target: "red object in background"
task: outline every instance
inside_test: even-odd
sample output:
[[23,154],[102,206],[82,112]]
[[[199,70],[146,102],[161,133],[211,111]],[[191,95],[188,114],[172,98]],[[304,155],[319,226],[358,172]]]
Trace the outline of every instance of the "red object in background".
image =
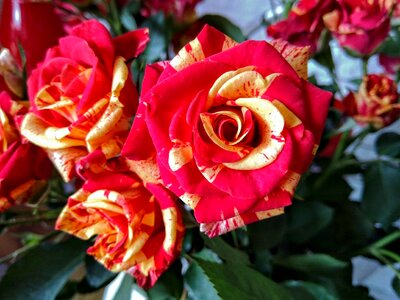
[[26,61],[26,69],[28,76],[32,69],[36,67],[36,64],[44,58],[47,49],[57,44],[59,38],[65,34],[61,20],[55,11],[55,8],[52,2],[48,1],[9,0],[2,1],[0,21],[0,43],[1,47],[8,48],[13,56],[21,67],[23,62],[20,49],[22,47]]
[[360,125],[369,124],[378,129],[389,125],[400,118],[400,110],[399,95],[397,91],[397,86],[395,82],[384,74],[369,74],[363,78],[363,80],[357,93],[351,92],[342,100],[346,114],[353,117]]

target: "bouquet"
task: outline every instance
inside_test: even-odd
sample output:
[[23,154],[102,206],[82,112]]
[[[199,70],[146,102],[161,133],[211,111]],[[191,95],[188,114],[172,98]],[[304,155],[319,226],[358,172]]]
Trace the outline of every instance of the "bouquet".
[[[399,152],[400,5],[395,1],[300,0],[271,4],[256,29],[268,34],[261,40],[254,40],[230,20],[221,15],[198,15],[196,7],[206,4],[199,0],[149,1],[130,0],[10,1],[0,3],[0,299],[78,299],[89,292],[101,295],[106,287],[119,281],[115,299],[143,298],[148,299],[363,299],[370,299],[374,292],[354,279],[355,259],[367,258],[389,267],[393,273],[393,293],[399,293],[400,279],[399,258],[400,177]],[[338,53],[353,61],[361,76],[344,81],[338,70]],[[324,79],[317,72],[328,74]]]

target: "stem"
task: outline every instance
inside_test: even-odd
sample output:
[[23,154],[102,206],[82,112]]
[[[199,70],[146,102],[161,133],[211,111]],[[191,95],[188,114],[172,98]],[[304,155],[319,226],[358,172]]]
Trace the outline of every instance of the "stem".
[[186,300],[188,295],[188,292],[186,288],[183,288],[182,294],[181,295],[180,300]]
[[239,249],[239,245],[236,231],[234,229],[231,233],[233,241],[235,248]]
[[376,249],[372,249],[372,251],[370,251],[371,254],[380,260],[391,269],[393,270],[397,278],[400,279],[400,271],[396,269],[390,261],[385,257]]
[[362,69],[363,67],[363,76],[366,76],[368,73],[368,58],[363,58]]
[[6,262],[14,259],[18,257],[19,255],[24,253],[31,249],[32,249],[38,246],[43,242],[50,239],[59,234],[61,233],[57,231],[54,231],[49,234],[41,238],[37,243],[33,244],[29,244],[22,247],[5,256],[1,258],[0,259],[0,264],[2,264]]
[[326,169],[316,181],[314,185],[314,189],[320,189],[323,184],[332,174],[336,168],[337,166],[337,162],[342,155],[347,145],[347,141],[351,131],[349,130],[345,130],[347,131],[344,131],[341,137],[334,154],[330,163]]
[[385,256],[394,260],[395,261],[400,263],[400,256],[397,254],[388,250],[384,249],[381,249],[379,250],[380,254],[381,254]]
[[0,221],[0,226],[11,226],[25,224],[30,224],[45,221],[53,221],[57,219],[61,211],[62,210],[56,210],[48,212],[47,212],[43,214],[32,216],[34,217],[25,217],[13,218],[8,220]]
[[400,230],[398,230],[386,236],[369,246],[369,249],[378,249],[383,247],[387,245],[400,238]]
[[354,146],[352,150],[351,149],[351,154],[354,154],[359,147],[362,143],[367,135],[371,132],[371,126],[368,125],[358,136],[354,142]]

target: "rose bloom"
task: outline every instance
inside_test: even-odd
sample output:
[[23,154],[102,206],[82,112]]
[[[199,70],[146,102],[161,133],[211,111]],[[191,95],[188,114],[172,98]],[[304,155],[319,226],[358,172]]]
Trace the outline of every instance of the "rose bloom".
[[328,13],[323,17],[326,27],[330,30],[341,46],[346,48],[362,56],[367,56],[371,54],[378,48],[388,35],[390,27],[390,7],[387,2],[393,3],[390,1],[375,0],[371,1],[363,0],[337,0],[337,6],[332,12]]
[[269,26],[267,30],[268,35],[276,39],[281,38],[292,44],[300,46],[310,46],[312,54],[313,53],[317,52],[320,47],[320,40],[321,34],[325,28],[322,17],[327,13],[333,9],[334,0],[300,0],[290,11],[287,19],[278,22]]
[[27,111],[26,107],[16,101],[12,101],[9,95],[3,91],[0,94],[0,187],[0,213],[13,205],[24,203],[46,186],[46,181],[51,176],[52,166],[44,151],[30,143],[22,139],[19,133],[18,126],[19,119],[22,118]]
[[137,92],[133,82],[130,77],[129,70],[126,60],[137,56],[143,51],[148,40],[148,29],[142,29],[130,32],[112,39],[106,28],[96,20],[92,20],[83,23],[74,28],[69,36],[60,39],[58,46],[52,48],[48,51],[45,59],[32,73],[28,81],[29,98],[32,106],[22,125],[22,134],[33,143],[45,149],[53,162],[65,180],[70,180],[75,174],[75,166],[77,161],[89,154],[105,160],[118,154],[123,141],[130,128],[130,119],[135,112],[137,105]]
[[400,109],[399,96],[396,83],[385,75],[371,74],[364,77],[357,93],[352,92],[344,98],[343,103],[347,114],[351,116],[359,123],[363,125],[368,124],[372,125],[374,128],[379,129],[390,124],[398,119],[400,115]]
[[104,169],[96,173],[86,173],[86,180],[82,188],[69,198],[68,203],[57,220],[56,228],[67,232],[85,240],[97,236],[93,246],[87,249],[87,253],[93,256],[108,269],[114,272],[127,271],[136,278],[138,285],[147,288],[153,286],[159,277],[180,254],[184,233],[184,228],[176,197],[162,186],[151,182],[144,183],[137,175],[131,172],[121,160],[113,160],[108,162]]
[[137,115],[122,154],[139,166],[157,158],[163,183],[193,209],[201,230],[212,237],[252,222],[283,213],[283,207],[289,205],[301,173],[306,170],[314,155],[318,145],[329,105],[331,94],[317,88],[306,81],[307,71],[308,48],[294,47],[282,41],[273,42],[276,48],[264,41],[249,41],[238,44],[212,27],[206,26],[197,38],[184,47],[171,62],[157,64],[147,68],[142,89],[142,98]]

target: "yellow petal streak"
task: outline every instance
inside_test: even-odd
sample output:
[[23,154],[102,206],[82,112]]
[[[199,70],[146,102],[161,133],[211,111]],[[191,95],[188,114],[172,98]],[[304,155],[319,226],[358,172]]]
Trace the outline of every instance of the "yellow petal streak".
[[219,89],[218,94],[222,97],[228,99],[235,99],[243,97],[257,97],[262,95],[266,91],[267,87],[267,82],[261,74],[255,71],[245,71],[231,78],[224,83]]
[[173,250],[176,243],[176,240],[177,228],[176,228],[178,220],[177,212],[175,207],[170,207],[165,209],[164,210],[163,208],[162,213],[165,229],[165,238],[163,243],[163,247],[164,249],[167,253],[171,253]]
[[171,149],[169,153],[169,157],[168,162],[170,167],[172,171],[176,171],[178,170],[183,166],[193,160],[193,153],[191,145],[188,143],[183,142],[179,140],[174,140],[175,145]]
[[279,110],[270,102],[264,99],[254,98],[240,98],[235,101],[236,105],[247,107],[253,114],[258,121],[259,131],[262,138],[259,145],[252,150],[249,154],[239,161],[230,163],[224,163],[224,165],[232,169],[241,170],[253,170],[262,168],[272,163],[281,151],[284,145],[284,137],[280,135],[284,127],[285,122],[283,117]]
[[85,142],[81,140],[64,137],[64,134],[60,134],[59,128],[55,127],[49,127],[47,123],[42,120],[32,113],[28,113],[25,117],[22,123],[21,128],[21,133],[29,140],[33,143],[41,147],[51,149],[59,149],[76,146],[85,146]]
[[128,69],[123,58],[121,57],[117,57],[114,66],[112,88],[112,90],[109,104],[105,111],[98,121],[88,133],[86,138],[87,146],[90,153],[97,148],[104,140],[104,136],[114,128],[121,118],[123,111],[123,106],[119,99],[120,93],[124,86],[128,76]]
[[171,65],[175,70],[179,71],[195,63],[204,59],[205,57],[201,44],[197,38],[193,40],[189,43],[189,44],[182,48],[178,53],[171,61]]

